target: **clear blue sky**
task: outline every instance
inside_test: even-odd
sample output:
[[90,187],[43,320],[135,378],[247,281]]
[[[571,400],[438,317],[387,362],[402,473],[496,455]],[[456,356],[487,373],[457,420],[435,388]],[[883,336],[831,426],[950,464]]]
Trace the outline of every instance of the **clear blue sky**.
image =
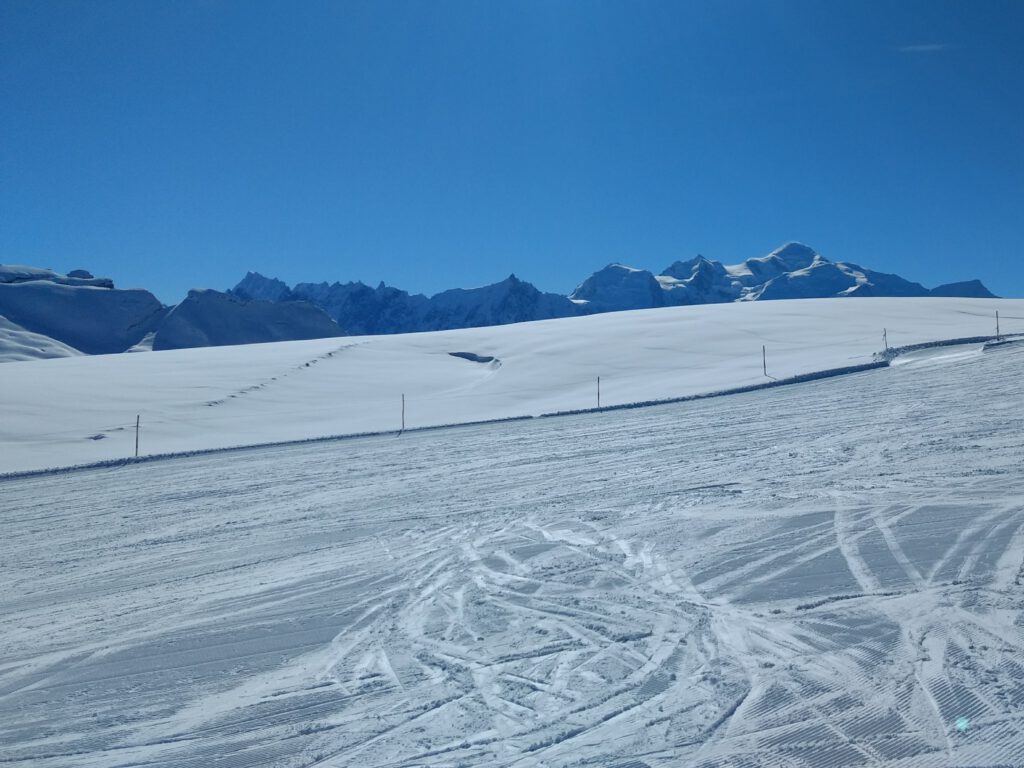
[[65,270],[81,266],[175,302],[192,286],[229,288],[249,269],[295,281],[362,279],[426,293],[499,281],[512,272],[546,290],[564,292],[611,260],[655,270],[698,253],[729,263],[764,254],[786,240],[806,241],[832,260],[850,260],[929,284],[979,276],[996,293],[1024,297],[1024,2],[856,0],[662,2],[581,0],[434,2],[1,1],[0,6],[0,260]]

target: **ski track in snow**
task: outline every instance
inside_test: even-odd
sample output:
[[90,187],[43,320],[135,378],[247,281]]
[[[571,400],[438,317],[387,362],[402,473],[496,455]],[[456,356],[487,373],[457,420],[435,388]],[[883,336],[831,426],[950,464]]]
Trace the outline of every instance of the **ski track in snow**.
[[0,482],[4,535],[0,541],[0,766],[256,766],[768,766],[1024,766],[1024,348],[1016,347],[726,398],[618,412],[202,456]]

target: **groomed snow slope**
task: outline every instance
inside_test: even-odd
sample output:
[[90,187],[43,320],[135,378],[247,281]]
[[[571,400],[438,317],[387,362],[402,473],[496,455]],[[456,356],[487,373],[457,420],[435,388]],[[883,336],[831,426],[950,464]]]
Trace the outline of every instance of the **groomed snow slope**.
[[0,481],[3,527],[0,543],[0,761],[13,768],[273,766],[503,766],[897,768],[1024,766],[1024,375],[1024,345],[1013,344],[987,351],[919,353],[905,365],[744,395],[643,409],[226,453]]
[[[395,336],[360,337],[14,363],[1,365],[0,473],[120,458],[133,455],[135,415],[142,414],[141,454],[164,453],[400,428],[402,394],[406,394],[406,426],[413,427],[530,415],[596,406],[596,377],[601,376],[602,405],[683,396],[764,382],[760,347],[767,345],[768,373],[776,378],[869,362],[882,347],[882,328],[886,326],[891,346],[994,333],[994,311],[1001,312],[1003,332],[1024,332],[1024,300],[866,298],[764,302],[648,310],[484,328]],[[449,355],[462,352],[497,358],[484,364]]]

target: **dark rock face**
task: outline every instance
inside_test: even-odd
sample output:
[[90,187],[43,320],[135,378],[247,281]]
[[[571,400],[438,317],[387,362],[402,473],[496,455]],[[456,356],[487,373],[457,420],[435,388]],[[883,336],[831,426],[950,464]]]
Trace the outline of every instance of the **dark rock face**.
[[291,298],[291,291],[285,283],[277,279],[267,278],[255,272],[250,272],[232,289],[227,292],[244,299],[270,301],[284,301]]
[[169,311],[157,329],[152,348],[158,350],[310,339],[341,336],[345,333],[323,310],[303,301],[274,302],[245,300],[233,295],[210,290],[193,290],[185,300]]

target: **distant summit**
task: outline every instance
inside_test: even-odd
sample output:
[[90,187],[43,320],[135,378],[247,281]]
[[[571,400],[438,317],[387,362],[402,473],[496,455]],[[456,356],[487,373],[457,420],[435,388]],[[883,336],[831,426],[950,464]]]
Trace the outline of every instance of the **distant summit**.
[[595,273],[581,283],[569,297],[579,305],[591,312],[604,312],[665,306],[665,294],[657,279],[650,272],[615,263],[609,265]]
[[291,298],[291,291],[285,283],[277,279],[268,279],[256,272],[248,272],[244,279],[229,292],[239,297],[252,300],[269,301],[282,301]]

